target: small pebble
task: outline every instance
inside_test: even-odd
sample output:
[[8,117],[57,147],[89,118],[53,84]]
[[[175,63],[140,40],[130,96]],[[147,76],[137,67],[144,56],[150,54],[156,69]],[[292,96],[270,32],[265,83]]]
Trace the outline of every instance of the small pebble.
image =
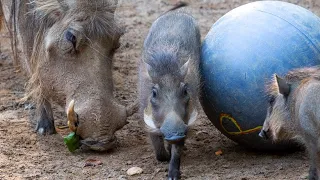
[[138,175],[136,174],[141,174],[143,171],[143,169],[139,167],[131,167],[133,168],[129,168],[127,171],[127,173],[129,176]]
[[227,164],[223,164],[225,165],[222,165],[222,167],[227,169],[227,168],[231,167]]
[[222,150],[219,150],[215,152],[215,155],[219,156],[223,154]]
[[196,140],[199,141],[201,141],[207,138],[209,135],[206,131],[201,131],[197,132],[195,136],[196,136]]
[[93,159],[87,159],[85,162],[85,163],[84,167],[91,166],[95,167],[96,166],[104,164],[99,160]]

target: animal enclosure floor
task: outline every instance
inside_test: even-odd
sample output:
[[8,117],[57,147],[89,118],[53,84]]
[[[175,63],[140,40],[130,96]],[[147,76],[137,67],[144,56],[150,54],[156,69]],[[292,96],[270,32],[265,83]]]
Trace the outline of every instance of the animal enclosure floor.
[[[33,111],[29,103],[20,101],[24,94],[24,89],[27,78],[20,72],[16,72],[10,57],[10,44],[6,32],[1,32],[0,74],[0,179],[132,179],[165,179],[169,164],[157,162],[142,123],[137,114],[129,118],[130,123],[116,133],[118,140],[117,148],[108,152],[100,153],[84,150],[70,153],[64,144],[62,136],[68,133],[66,129],[58,129],[58,134],[47,136],[39,136],[34,131],[34,123],[29,120]],[[191,135],[187,141],[181,164],[182,179],[230,179],[235,180],[278,179],[306,179],[308,175],[308,156],[302,151],[288,154],[280,153],[272,154],[250,151],[238,145],[224,136],[212,125],[203,112],[201,112],[198,120],[192,128],[190,133]],[[117,51],[114,58],[114,69],[115,97],[124,104],[129,104],[137,98],[137,64],[140,59],[142,44],[151,24],[159,15],[172,7],[176,0],[119,0],[120,4],[116,14],[120,24],[127,30],[121,40],[121,46]],[[199,22],[203,39],[214,22],[223,15],[232,9],[251,1],[245,0],[186,0],[190,4],[188,8]],[[320,0],[287,0],[291,2],[303,6],[320,16]],[[56,126],[66,125],[66,119],[62,108],[55,107]],[[126,171],[133,166],[141,167],[143,171],[141,175],[128,176]],[[93,159],[101,161],[101,165],[84,167],[87,159]],[[217,150],[222,150],[222,156],[214,155]]]

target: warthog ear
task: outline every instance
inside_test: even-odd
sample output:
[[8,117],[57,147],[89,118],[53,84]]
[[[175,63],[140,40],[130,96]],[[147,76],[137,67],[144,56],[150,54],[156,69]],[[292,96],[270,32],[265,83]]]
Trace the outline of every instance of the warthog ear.
[[186,74],[187,75],[189,68],[189,61],[191,60],[189,60],[186,62],[185,63],[180,69],[180,73],[183,78],[185,78]]
[[144,77],[146,77],[146,78],[151,80],[152,74],[152,69],[151,65],[150,65],[146,62],[143,60],[142,60],[141,64],[142,62],[142,65],[141,69],[142,67],[141,72],[142,72]]
[[290,85],[283,79],[277,75],[276,74],[277,85],[278,83],[278,88],[280,93],[286,96],[288,96],[290,91]]

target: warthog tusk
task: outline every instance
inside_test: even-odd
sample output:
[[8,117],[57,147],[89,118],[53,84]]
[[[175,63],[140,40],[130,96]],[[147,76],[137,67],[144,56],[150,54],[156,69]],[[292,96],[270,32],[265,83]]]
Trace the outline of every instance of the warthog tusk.
[[190,125],[194,123],[197,119],[198,112],[196,111],[198,110],[193,110],[188,121],[188,125]]
[[152,129],[157,129],[156,125],[154,124],[153,119],[151,115],[146,115],[148,114],[144,113],[144,121],[147,126]]
[[78,124],[78,117],[74,110],[74,100],[71,100],[71,102],[69,104],[67,111],[68,126],[71,131],[76,132]]
[[144,121],[147,126],[152,129],[158,129],[155,124],[153,120],[152,114],[152,110],[150,106],[150,104],[146,109],[145,107],[144,114]]

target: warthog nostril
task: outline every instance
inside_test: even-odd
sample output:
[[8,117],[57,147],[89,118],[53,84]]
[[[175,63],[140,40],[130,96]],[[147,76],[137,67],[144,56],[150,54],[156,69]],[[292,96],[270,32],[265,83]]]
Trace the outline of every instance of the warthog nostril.
[[265,130],[261,130],[259,134],[260,137],[266,140],[269,139],[267,132]]
[[163,134],[165,139],[168,141],[179,141],[185,138],[187,131],[188,128],[186,124],[184,124],[184,122],[180,120],[173,120],[167,119],[162,125],[160,128],[161,133]]
[[184,134],[178,134],[177,132],[177,134],[170,136],[165,136],[164,139],[172,143],[177,142],[182,140],[187,136]]
[[76,49],[76,45],[77,41],[76,36],[71,32],[70,31],[69,29],[68,29],[65,34],[65,38],[70,42],[71,42],[74,48],[75,49]]
[[160,130],[163,134],[164,135],[164,139],[170,142],[175,142],[183,140],[186,136],[187,132],[187,128],[183,128],[179,129],[178,128],[175,130],[171,130],[171,131],[167,129],[161,128],[160,129]]

